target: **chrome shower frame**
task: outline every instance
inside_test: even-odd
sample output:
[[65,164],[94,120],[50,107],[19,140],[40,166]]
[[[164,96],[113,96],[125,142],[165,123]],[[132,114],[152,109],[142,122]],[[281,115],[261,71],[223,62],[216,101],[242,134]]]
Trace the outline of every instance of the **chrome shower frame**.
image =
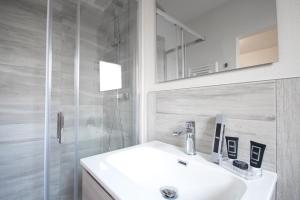
[[50,155],[49,157],[50,149],[49,151],[50,145],[50,127],[51,113],[51,109],[52,101],[51,103],[52,83],[52,40],[53,34],[52,36],[53,28],[53,0],[47,0],[47,4],[46,35],[46,61],[45,65],[46,69],[45,90],[45,105],[44,126],[45,124],[44,133],[44,162],[43,160],[44,166],[44,181],[43,179],[44,187],[44,200],[48,200],[49,198],[49,164],[48,159],[49,161]]

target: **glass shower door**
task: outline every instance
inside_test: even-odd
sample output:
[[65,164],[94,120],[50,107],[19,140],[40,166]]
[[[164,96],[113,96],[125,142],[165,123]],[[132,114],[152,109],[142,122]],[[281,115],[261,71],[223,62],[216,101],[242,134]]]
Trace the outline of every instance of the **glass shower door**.
[[[51,42],[52,48],[51,78],[50,109],[48,124],[49,135],[47,139],[48,150],[47,161],[48,173],[46,177],[47,186],[46,191],[50,199],[81,199],[81,168],[79,162],[81,158],[133,145],[137,143],[136,124],[136,109],[137,103],[136,80],[136,32],[137,6],[135,0],[55,0],[51,0],[52,13]],[[119,80],[105,83],[101,66],[108,69],[113,77],[118,73]],[[105,84],[109,85],[105,90],[101,89]],[[118,68],[117,72],[113,71],[114,65]]]
[[51,85],[50,101],[47,102],[50,106],[48,136],[48,153],[46,158],[47,172],[48,173],[46,177],[47,187],[45,192],[50,200],[68,200],[77,198],[77,187],[75,181],[76,142],[75,119],[75,100],[74,77],[76,45],[77,17],[77,0],[50,0],[51,6],[47,11],[51,11],[49,23],[52,25],[49,30],[51,39],[47,45],[52,45],[49,52],[51,61]]

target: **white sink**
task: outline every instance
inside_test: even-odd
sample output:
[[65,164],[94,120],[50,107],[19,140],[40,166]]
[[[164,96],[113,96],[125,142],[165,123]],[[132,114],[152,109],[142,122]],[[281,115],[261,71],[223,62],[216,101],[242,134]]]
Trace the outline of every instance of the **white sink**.
[[[276,174],[268,171],[263,170],[263,177],[255,180],[245,180],[206,160],[207,155],[203,154],[199,154],[195,156],[188,156],[178,147],[160,142],[155,141],[148,143],[86,158],[81,159],[81,164],[115,199],[126,200],[160,200],[164,199],[160,191],[161,187],[170,186],[176,188],[178,194],[177,199],[182,200],[265,200],[271,199],[273,191],[275,187],[277,177]],[[186,162],[186,165],[178,163],[178,161]]]

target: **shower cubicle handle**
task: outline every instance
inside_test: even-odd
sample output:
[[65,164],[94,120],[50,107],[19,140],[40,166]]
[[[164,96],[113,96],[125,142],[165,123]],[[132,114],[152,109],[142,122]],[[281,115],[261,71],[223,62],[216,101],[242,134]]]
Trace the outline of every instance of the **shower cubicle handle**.
[[62,112],[58,112],[57,115],[57,140],[60,145],[61,143],[61,137],[63,132],[64,126],[64,116]]

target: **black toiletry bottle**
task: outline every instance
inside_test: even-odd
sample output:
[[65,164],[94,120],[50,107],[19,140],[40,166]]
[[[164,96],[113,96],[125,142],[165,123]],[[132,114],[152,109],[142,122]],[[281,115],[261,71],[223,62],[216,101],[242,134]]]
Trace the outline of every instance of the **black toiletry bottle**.
[[239,138],[237,137],[231,137],[227,136],[225,137],[226,139],[227,150],[228,158],[231,159],[237,159],[238,155],[238,146]]
[[265,144],[257,143],[259,142],[250,141],[250,166],[256,168],[261,168],[263,158],[264,154],[264,153],[266,146]]

